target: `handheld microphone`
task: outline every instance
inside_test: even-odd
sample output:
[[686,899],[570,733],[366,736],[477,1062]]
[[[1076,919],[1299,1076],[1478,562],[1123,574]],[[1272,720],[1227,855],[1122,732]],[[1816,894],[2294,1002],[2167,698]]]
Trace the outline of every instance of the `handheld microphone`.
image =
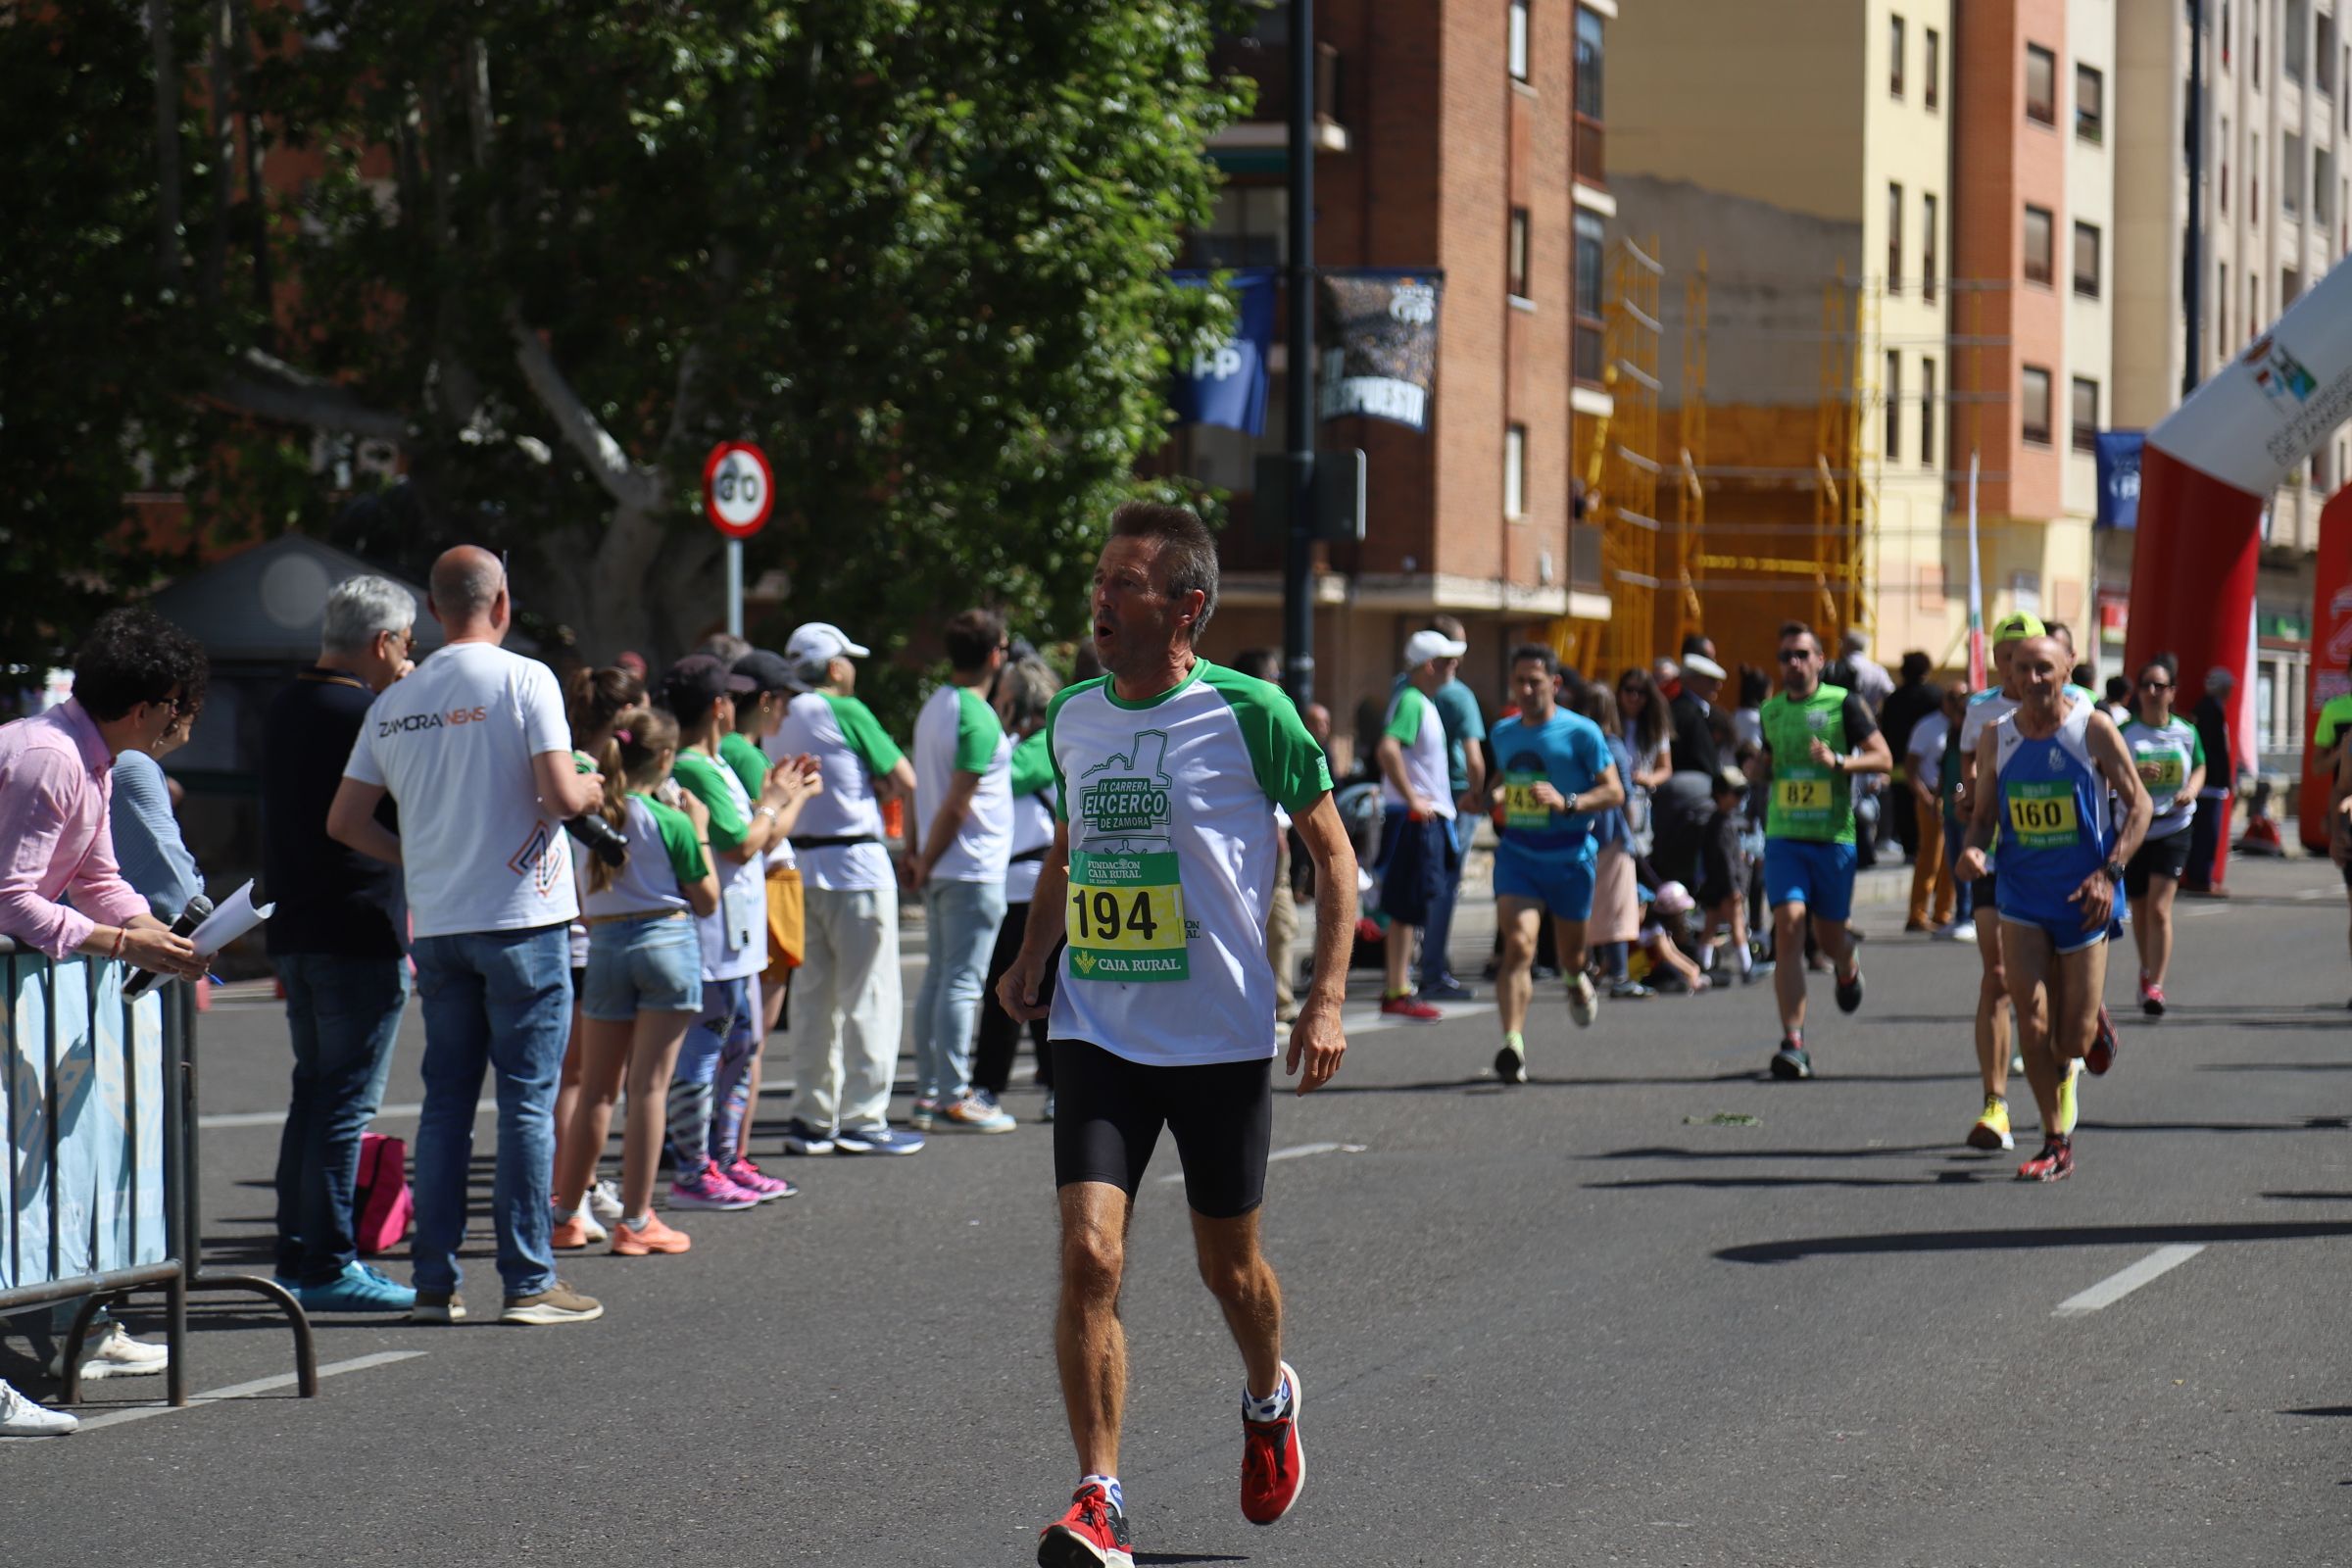
[[[214,905],[205,895],[200,892],[193,895],[170,928],[172,935],[183,937],[191,936],[205,918],[213,912]],[[123,993],[125,1000],[135,999],[154,986],[163,976],[157,971],[143,970],[126,982]]]

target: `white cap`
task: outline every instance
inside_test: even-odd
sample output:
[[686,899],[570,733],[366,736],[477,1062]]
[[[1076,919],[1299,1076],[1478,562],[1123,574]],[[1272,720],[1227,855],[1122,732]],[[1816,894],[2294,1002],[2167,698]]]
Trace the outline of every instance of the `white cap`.
[[1466,653],[1467,642],[1450,639],[1435,629],[1424,629],[1413,634],[1405,644],[1404,662],[1406,669],[1414,668],[1437,659],[1457,658]]
[[1682,666],[1685,673],[1720,680],[1727,678],[1727,672],[1722,665],[1701,654],[1690,654],[1682,661]]
[[1672,915],[1687,913],[1695,907],[1695,901],[1685,885],[1678,881],[1667,881],[1659,889],[1654,900],[1655,907],[1661,914]]
[[784,653],[785,660],[796,664],[830,660],[836,657],[867,657],[871,650],[852,642],[839,628],[829,623],[814,622],[802,625],[792,634]]

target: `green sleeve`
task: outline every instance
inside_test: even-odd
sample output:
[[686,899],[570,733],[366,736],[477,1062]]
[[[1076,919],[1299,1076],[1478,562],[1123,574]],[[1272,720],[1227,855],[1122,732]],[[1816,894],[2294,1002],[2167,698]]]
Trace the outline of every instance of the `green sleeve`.
[[766,760],[754,743],[740,733],[730,733],[721,740],[721,759],[735,773],[750,798],[757,800],[765,787],[767,767]]
[[969,688],[958,687],[957,692],[957,733],[953,766],[955,770],[976,773],[986,773],[994,761],[1003,734],[1001,723],[992,708]]
[[[1295,705],[1278,686],[1218,666],[1207,666],[1203,678],[1226,700],[1237,720],[1258,783],[1268,798],[1297,816],[1303,814],[1334,787],[1324,751],[1306,731]],[[1417,703],[1423,696],[1417,689],[1406,689]]]
[[1418,740],[1427,700],[1418,688],[1408,684],[1399,690],[1392,706],[1384,733],[1403,746],[1411,746]]
[[749,826],[719,771],[719,764],[699,752],[685,751],[678,756],[673,772],[680,786],[701,801],[709,810],[711,842],[715,849],[727,851],[739,850],[748,835]]
[[1015,798],[1034,794],[1057,783],[1047,732],[1041,728],[1022,740],[1012,752],[1010,792]]
[[647,796],[638,796],[657,824],[671,868],[681,883],[700,880],[710,868],[704,857],[691,820],[682,812]]
[[866,705],[857,698],[823,693],[850,749],[862,759],[870,774],[879,777],[892,771],[903,759],[904,753],[888,735]]
[[1045,725],[1038,733],[1045,738],[1045,749],[1051,771],[1051,781],[1055,791],[1055,815],[1059,821],[1069,821],[1070,792],[1062,772],[1057,750],[1052,742],[1060,710],[1077,695],[1102,688],[1108,680],[1108,676],[1100,676],[1066,686],[1055,696],[1049,708]]

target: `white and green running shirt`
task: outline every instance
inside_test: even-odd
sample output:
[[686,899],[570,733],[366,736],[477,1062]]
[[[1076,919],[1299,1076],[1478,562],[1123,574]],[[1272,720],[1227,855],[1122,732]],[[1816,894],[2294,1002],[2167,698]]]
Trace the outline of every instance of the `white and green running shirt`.
[[919,710],[914,732],[916,832],[927,849],[935,816],[956,771],[976,773],[980,780],[955,843],[936,852],[929,875],[933,881],[1003,882],[1009,858],[1012,826],[1010,780],[1011,746],[993,708],[972,690],[952,683],[936,690]]
[[[896,889],[894,870],[882,839],[883,822],[872,780],[890,774],[904,755],[861,700],[827,692],[804,692],[792,698],[777,731],[765,743],[771,761],[806,754],[814,757],[822,773],[823,790],[806,801],[791,835],[804,842],[797,858],[806,884],[838,893]],[[810,838],[854,841],[808,846]]]
[[[1384,734],[1397,741],[1402,753],[1403,771],[1412,788],[1433,806],[1438,815],[1450,820],[1456,815],[1455,799],[1450,787],[1446,731],[1438,706],[1409,680],[1395,691],[1384,726]],[[1381,776],[1382,805],[1394,813],[1401,813],[1409,806],[1383,769]]]
[[1281,688],[1198,659],[1190,675],[1169,690],[1140,703],[1123,701],[1103,677],[1065,688],[1046,720],[1060,818],[1067,824],[1070,867],[1065,918],[1068,956],[1051,1007],[1052,1037],[1088,1042],[1126,1059],[1152,1065],[1194,1065],[1263,1058],[1275,1054],[1274,979],[1263,939],[1279,849],[1276,806],[1301,815],[1332,788],[1327,760]]
[[2132,753],[2137,773],[2152,799],[2154,814],[2145,836],[2151,842],[2189,830],[2195,814],[2196,799],[2182,790],[2188,775],[2206,761],[2201,739],[2193,725],[2175,714],[2162,726],[2151,725],[2134,716],[2122,727],[2123,738]]

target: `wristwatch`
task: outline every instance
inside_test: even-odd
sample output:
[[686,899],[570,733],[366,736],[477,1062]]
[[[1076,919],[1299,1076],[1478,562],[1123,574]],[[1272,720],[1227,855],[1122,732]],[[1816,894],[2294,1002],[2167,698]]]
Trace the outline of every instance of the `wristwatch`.
[[2125,880],[2126,868],[2120,861],[2111,858],[2105,862],[2103,869],[2111,881],[2119,885]]

